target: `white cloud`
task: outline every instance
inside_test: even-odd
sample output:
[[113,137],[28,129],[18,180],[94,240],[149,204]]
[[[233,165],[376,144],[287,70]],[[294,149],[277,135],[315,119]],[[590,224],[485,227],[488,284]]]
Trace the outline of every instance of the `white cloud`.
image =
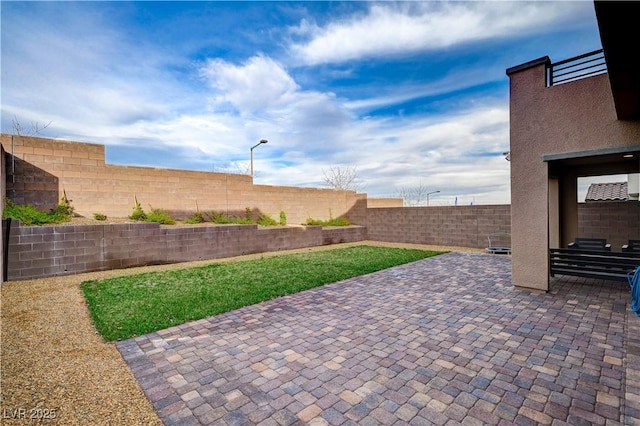
[[251,58],[241,65],[237,65],[218,59],[208,61],[202,70],[202,74],[207,80],[213,90],[210,107],[213,114],[227,113],[231,116],[241,116],[237,123],[240,128],[251,129],[262,132],[263,137],[256,134],[251,140],[264,137],[268,134],[279,136],[285,146],[293,147],[298,139],[316,140],[318,136],[309,138],[309,134],[324,135],[337,133],[353,119],[349,112],[332,93],[307,90],[303,90],[283,66],[265,55],[259,55]]
[[283,67],[270,58],[263,55],[251,57],[245,64],[239,66],[229,63],[221,59],[210,59],[203,68],[202,73],[216,93],[215,102],[219,104],[227,102],[231,104],[241,112],[255,112],[270,108],[278,108],[290,102],[299,88]]
[[546,25],[557,24],[569,17],[585,11],[585,2],[506,2],[502,1],[482,2],[455,2],[405,2],[398,4],[373,4],[366,15],[353,15],[338,21],[333,21],[323,27],[304,21],[290,32],[297,38],[307,39],[290,45],[294,56],[307,65],[342,62],[360,59],[440,49],[456,45],[501,37],[525,34]]
[[[130,40],[100,13],[94,13],[93,8],[82,8],[82,13],[76,9],[81,4],[41,3],[30,14],[14,12],[9,19],[2,20],[2,131],[11,131],[11,119],[16,116],[20,122],[52,123],[44,136],[100,141],[107,137],[110,143],[118,143],[118,135],[126,134],[126,129],[140,122],[167,118],[185,106],[185,100],[194,94],[174,76],[164,73],[163,67],[170,59],[162,50]],[[17,3],[11,7],[28,7]]]
[[[365,191],[378,196],[396,196],[399,188],[418,186],[421,182],[442,192],[437,196],[452,203],[456,195],[471,194],[468,198],[476,196],[476,203],[504,203],[509,201],[509,164],[500,153],[508,148],[508,109],[502,106],[470,108],[451,115],[436,115],[404,120],[374,118],[352,121],[348,128],[332,139],[325,153],[321,157],[302,154],[295,156],[301,162],[285,168],[276,160],[261,160],[259,182],[271,184],[281,184],[288,181],[300,184],[322,185],[322,170],[335,165],[356,166],[362,181],[366,183]],[[304,152],[302,141],[298,141],[297,146]]]

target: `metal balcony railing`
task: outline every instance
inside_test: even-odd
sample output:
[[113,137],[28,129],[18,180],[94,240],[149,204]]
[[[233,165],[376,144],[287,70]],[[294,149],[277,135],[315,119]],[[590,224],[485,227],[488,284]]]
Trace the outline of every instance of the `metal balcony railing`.
[[607,69],[605,58],[602,49],[554,63],[550,64],[547,73],[547,85],[548,87],[566,83],[588,77],[606,73]]

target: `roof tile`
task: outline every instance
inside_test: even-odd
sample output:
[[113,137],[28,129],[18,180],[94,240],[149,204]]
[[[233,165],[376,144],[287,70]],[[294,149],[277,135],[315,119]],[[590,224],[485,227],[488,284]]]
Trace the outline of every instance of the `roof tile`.
[[627,182],[613,182],[611,183],[591,183],[584,201],[590,202],[599,201],[628,201],[628,195]]

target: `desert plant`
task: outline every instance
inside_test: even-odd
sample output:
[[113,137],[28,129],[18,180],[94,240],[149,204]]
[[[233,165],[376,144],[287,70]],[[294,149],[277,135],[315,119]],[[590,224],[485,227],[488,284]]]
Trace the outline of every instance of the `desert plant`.
[[245,216],[230,217],[230,216],[226,214],[213,211],[207,212],[206,215],[211,222],[218,224],[253,224],[254,222],[251,216],[251,211],[248,207],[245,211]]
[[280,217],[279,224],[284,226],[285,225],[287,224],[287,220],[286,215],[284,211],[280,211]]
[[213,211],[211,211],[206,213],[206,214],[211,222],[218,224],[227,224],[232,223],[231,217],[230,219],[228,215],[226,215],[226,214]]
[[278,222],[274,219],[267,215],[263,214],[261,214],[258,219],[257,223],[262,226],[274,226],[278,224]]
[[144,221],[148,218],[137,199],[137,197],[134,197],[135,203],[135,205],[132,212],[129,216],[130,219],[137,221]]
[[252,211],[250,207],[246,207],[245,210],[245,219],[251,223],[253,222],[253,218]]
[[94,219],[99,221],[103,221],[107,219],[107,216],[105,214],[99,213],[94,213]]
[[184,222],[188,224],[194,224],[203,223],[206,221],[203,213],[199,212],[195,212],[195,213],[185,220]]
[[347,218],[343,217],[339,217],[337,218],[332,219],[325,225],[328,226],[349,226],[352,224],[351,223]]
[[309,218],[307,219],[305,224],[308,225],[334,226],[350,226],[351,222],[346,218],[342,217],[332,218],[328,220],[324,220]]
[[254,224],[254,223],[253,219],[248,218],[244,217],[236,217],[231,220],[231,223],[236,224]]
[[332,226],[350,226],[351,222],[347,218],[343,217],[334,218],[332,209],[329,209],[329,219],[327,220],[314,219],[310,217],[306,220],[306,225],[311,225]]
[[74,213],[74,209],[71,204],[71,200],[67,198],[66,192],[63,188],[63,194],[58,204],[51,211],[52,215],[57,215],[63,218],[68,217],[68,218],[72,217]]
[[8,218],[20,220],[21,224],[26,226],[47,224],[64,222],[70,220],[70,216],[53,213],[53,208],[50,212],[46,212],[39,210],[34,206],[29,204],[25,205],[17,205],[5,197],[5,206],[3,212],[3,218]]
[[175,219],[166,211],[159,209],[150,207],[150,212],[146,216],[146,220],[144,221],[150,222],[154,222],[167,225],[172,225],[176,223]]

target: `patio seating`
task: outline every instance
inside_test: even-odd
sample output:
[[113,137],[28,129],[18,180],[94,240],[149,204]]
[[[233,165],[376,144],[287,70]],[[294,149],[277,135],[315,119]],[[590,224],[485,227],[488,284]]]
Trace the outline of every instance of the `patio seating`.
[[607,243],[606,239],[602,238],[587,238],[579,237],[575,238],[574,242],[568,244],[568,249],[579,250],[594,250],[611,251],[611,244]]
[[640,240],[630,240],[627,242],[629,243],[622,246],[622,251],[625,252],[640,252]]
[[565,275],[621,281],[627,281],[630,275],[640,264],[640,253],[632,252],[613,252],[601,250],[579,250],[563,248],[549,248],[550,274],[552,277],[556,275]]

